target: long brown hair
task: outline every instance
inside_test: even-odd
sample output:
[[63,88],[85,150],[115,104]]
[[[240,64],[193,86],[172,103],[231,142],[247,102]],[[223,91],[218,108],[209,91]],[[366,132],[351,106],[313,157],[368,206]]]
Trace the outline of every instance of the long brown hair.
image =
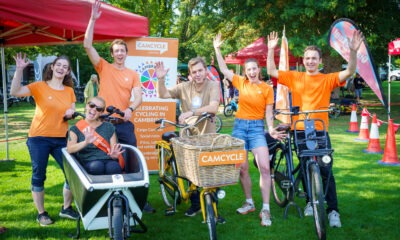
[[69,73],[65,75],[64,79],[63,80],[63,85],[73,88],[74,83],[73,82],[71,70],[71,63],[68,57],[64,55],[62,55],[58,57],[50,64],[48,64],[45,70],[43,77],[43,81],[49,81],[51,80],[53,75],[53,71],[51,68],[52,65],[54,67],[57,61],[61,59],[65,60],[67,61],[69,66],[68,67]]

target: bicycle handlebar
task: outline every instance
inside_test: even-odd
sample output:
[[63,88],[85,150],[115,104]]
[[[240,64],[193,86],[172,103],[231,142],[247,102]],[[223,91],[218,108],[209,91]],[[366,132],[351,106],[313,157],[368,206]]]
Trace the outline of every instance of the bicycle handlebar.
[[85,114],[83,114],[79,112],[74,112],[70,118],[66,116],[63,117],[63,121],[67,121],[73,119],[74,119],[79,116],[83,118],[85,118]]
[[312,110],[306,110],[300,111],[299,107],[292,107],[292,111],[286,111],[289,109],[275,109],[274,111],[274,115],[282,114],[283,115],[291,115],[289,116],[296,115],[306,115],[306,119],[308,119],[310,114],[314,113],[318,113],[329,112],[333,111],[333,108],[331,107],[327,107],[326,109]]
[[173,126],[180,128],[182,128],[190,126],[196,126],[204,120],[212,118],[215,114],[204,112],[201,116],[195,123],[190,125],[185,123],[186,124],[182,124],[165,119],[162,118],[155,121],[155,124],[160,124],[160,126],[156,128],[156,130],[165,128],[166,127],[166,123]]

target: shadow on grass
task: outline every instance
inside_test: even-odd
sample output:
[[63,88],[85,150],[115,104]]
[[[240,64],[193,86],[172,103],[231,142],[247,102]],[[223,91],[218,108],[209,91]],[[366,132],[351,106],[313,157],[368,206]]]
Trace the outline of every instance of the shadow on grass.
[[9,159],[5,160],[0,160],[0,172],[7,172],[15,170],[15,167],[16,163],[14,159]]

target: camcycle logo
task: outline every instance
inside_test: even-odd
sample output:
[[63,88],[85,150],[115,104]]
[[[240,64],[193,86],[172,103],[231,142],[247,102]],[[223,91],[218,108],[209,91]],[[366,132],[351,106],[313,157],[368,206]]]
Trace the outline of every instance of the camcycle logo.
[[219,152],[201,152],[199,155],[199,166],[208,166],[221,165],[236,164],[240,164],[244,162],[246,158],[246,151],[244,150],[231,150],[233,151]]
[[142,87],[143,96],[147,98],[153,98],[157,97],[156,88],[157,81],[157,77],[155,72],[154,65],[153,61],[145,61],[147,62],[142,62],[137,68],[136,70],[139,74]]

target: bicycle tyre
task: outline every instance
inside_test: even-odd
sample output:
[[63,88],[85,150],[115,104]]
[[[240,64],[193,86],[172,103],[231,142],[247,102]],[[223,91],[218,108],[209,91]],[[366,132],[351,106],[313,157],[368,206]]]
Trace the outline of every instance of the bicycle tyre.
[[217,239],[216,226],[216,218],[213,206],[213,200],[211,194],[206,194],[204,195],[205,199],[206,217],[206,223],[208,227],[209,233],[209,239],[211,240],[215,240]]
[[164,202],[168,209],[169,208],[176,207],[176,204],[180,203],[176,201],[181,198],[178,197],[179,193],[176,189],[177,183],[177,170],[175,162],[172,158],[168,163],[165,164],[165,166],[161,166],[159,167],[164,167],[164,174],[165,176],[160,177],[160,188],[162,197]]
[[27,100],[32,106],[36,106],[36,103],[33,96],[28,96]]
[[215,116],[216,131],[218,134],[221,130],[223,125],[222,120],[219,116]]
[[311,189],[311,199],[313,210],[315,227],[318,239],[326,240],[326,216],[324,206],[324,194],[323,190],[322,181],[318,164],[314,163],[309,166],[310,181]]
[[231,105],[226,105],[224,108],[224,115],[227,117],[229,117],[233,115],[233,110]]
[[275,153],[272,157],[273,166],[271,168],[271,188],[275,203],[281,208],[285,207],[288,203],[289,195],[292,190],[291,184],[289,179],[289,173],[287,167],[287,162],[286,155],[282,148],[278,146]]
[[113,235],[113,239],[116,240],[122,240],[124,239],[123,222],[123,214],[122,199],[118,198],[115,198],[113,202],[113,214],[112,219]]

